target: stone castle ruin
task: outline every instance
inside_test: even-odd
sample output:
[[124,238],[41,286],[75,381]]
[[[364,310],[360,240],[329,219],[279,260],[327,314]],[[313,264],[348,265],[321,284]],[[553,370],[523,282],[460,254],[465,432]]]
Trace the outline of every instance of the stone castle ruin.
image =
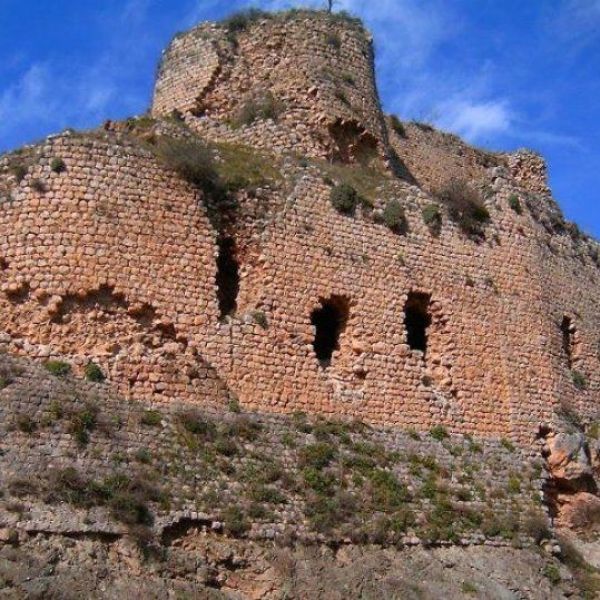
[[[27,591],[21,597],[131,598],[199,597],[276,599],[285,598],[463,598],[479,589],[486,598],[521,589],[523,598],[559,598],[600,589],[598,554],[600,439],[600,246],[565,220],[548,187],[544,160],[534,152],[496,153],[476,148],[425,123],[405,122],[383,112],[376,88],[372,39],[360,22],[344,14],[294,10],[275,14],[249,12],[216,24],[208,22],[176,36],[161,57],[150,113],[83,133],[69,130],[0,157],[0,586]],[[576,553],[555,533],[565,527],[589,536]],[[426,563],[428,576],[410,584]]]
[[[10,352],[38,359],[64,358],[80,373],[91,360],[100,366],[112,386],[126,397],[157,403],[185,400],[200,405],[222,405],[234,396],[246,409],[282,413],[302,411],[421,429],[440,424],[455,432],[506,437],[530,443],[562,404],[590,418],[598,407],[600,319],[597,303],[600,266],[597,245],[564,220],[548,190],[544,161],[534,153],[496,154],[476,149],[425,124],[400,122],[383,114],[375,84],[372,39],[358,22],[308,13],[297,17],[269,16],[238,24],[203,24],[174,38],[161,59],[150,118],[106,125],[103,131],[87,134],[63,133],[1,160],[0,187],[8,198],[0,215],[1,317],[4,344]],[[251,162],[259,155],[270,175],[248,188],[243,180],[218,209],[209,195],[160,162],[149,147],[162,134],[183,139],[195,135]],[[480,195],[486,221],[466,231],[438,193],[449,182],[464,182]],[[361,191],[359,205],[338,211],[330,202],[333,188]],[[386,214],[397,210],[403,230],[386,225]],[[151,130],[136,133],[143,121]]]

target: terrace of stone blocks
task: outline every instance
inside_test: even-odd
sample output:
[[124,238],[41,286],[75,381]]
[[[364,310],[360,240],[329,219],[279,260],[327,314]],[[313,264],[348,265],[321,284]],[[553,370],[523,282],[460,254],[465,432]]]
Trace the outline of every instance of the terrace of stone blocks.
[[[232,398],[254,411],[286,413],[301,411],[421,429],[443,424],[452,431],[531,442],[562,402],[591,419],[595,414],[598,385],[598,246],[565,222],[547,190],[544,162],[534,154],[499,155],[472,148],[427,126],[384,117],[377,95],[370,38],[358,23],[308,12],[216,25],[206,24],[176,38],[163,57],[150,116],[84,134],[66,133],[0,159],[0,186],[7,198],[0,220],[2,326],[8,351],[39,359],[66,361],[79,373],[92,361],[124,397],[167,404],[177,401],[222,406]],[[480,220],[466,220],[445,200],[443,189],[452,179],[465,194],[477,194]],[[198,156],[216,172],[197,174],[184,156]]]

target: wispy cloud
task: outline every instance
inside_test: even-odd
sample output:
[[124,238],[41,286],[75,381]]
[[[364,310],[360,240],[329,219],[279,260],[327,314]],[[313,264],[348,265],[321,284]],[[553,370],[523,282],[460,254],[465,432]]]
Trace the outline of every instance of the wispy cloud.
[[513,112],[508,101],[504,99],[481,101],[480,102],[461,99],[454,99],[439,105],[443,116],[436,122],[443,128],[456,133],[474,142],[495,134],[505,134],[511,130],[514,118]]
[[137,111],[148,102],[148,92],[133,91],[130,82],[138,75],[136,70],[144,61],[148,52],[153,52],[148,43],[144,26],[148,17],[149,0],[130,0],[124,5],[121,13],[105,20],[106,38],[107,42],[103,51],[90,63],[79,61],[71,55],[58,56],[45,61],[29,64],[12,83],[0,90],[0,150],[4,147],[2,141],[8,139],[22,143],[27,140],[20,137],[30,135],[20,130],[50,133],[65,126],[84,127],[93,126],[112,112],[118,116]]

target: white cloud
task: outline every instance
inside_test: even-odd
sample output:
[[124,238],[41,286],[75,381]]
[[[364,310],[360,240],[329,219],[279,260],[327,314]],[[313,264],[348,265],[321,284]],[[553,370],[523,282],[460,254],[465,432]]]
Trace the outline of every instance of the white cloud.
[[29,135],[33,132],[50,133],[68,126],[79,127],[92,127],[111,114],[119,116],[136,112],[149,103],[149,92],[131,85],[131,81],[138,75],[140,69],[146,70],[149,56],[155,59],[155,50],[148,37],[146,24],[149,16],[149,0],[129,0],[118,15],[100,13],[99,18],[106,41],[104,49],[91,64],[77,61],[77,55],[65,54],[42,62],[29,65],[13,83],[0,90],[0,140],[7,139],[23,142],[20,135]]
[[477,141],[487,136],[509,133],[513,124],[514,116],[508,102],[504,100],[474,101],[461,99],[457,99],[439,105],[442,117],[436,120],[441,127],[458,134],[470,141]]
[[48,96],[51,78],[48,68],[43,64],[33,64],[17,81],[0,92],[0,133],[4,133],[20,126],[31,119],[44,120],[51,115],[53,104]]

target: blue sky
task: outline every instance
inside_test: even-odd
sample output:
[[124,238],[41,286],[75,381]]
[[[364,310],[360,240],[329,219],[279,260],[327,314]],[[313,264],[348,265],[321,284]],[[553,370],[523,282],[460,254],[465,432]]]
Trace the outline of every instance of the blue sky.
[[[526,146],[539,151],[548,159],[552,188],[568,218],[577,221],[582,228],[600,238],[600,12],[600,0],[339,0],[337,5],[362,17],[375,36],[380,91],[385,110],[406,119],[426,120],[465,137],[474,144],[502,151]],[[268,9],[321,5],[320,0],[229,0],[52,0],[0,0],[0,152],[71,126],[78,128],[92,127],[104,121],[142,113],[148,108],[158,56],[173,34],[203,20],[221,18],[231,11],[253,5]]]

